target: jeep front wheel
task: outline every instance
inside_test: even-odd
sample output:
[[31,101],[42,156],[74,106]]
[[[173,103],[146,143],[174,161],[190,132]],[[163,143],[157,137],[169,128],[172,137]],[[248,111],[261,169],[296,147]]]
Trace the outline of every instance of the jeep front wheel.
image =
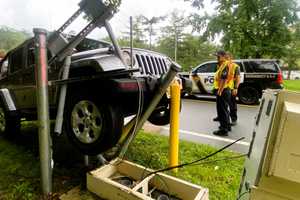
[[8,112],[5,109],[1,103],[0,106],[0,135],[5,136],[3,137],[11,138],[16,135],[20,132],[20,118],[16,116],[10,116]]
[[249,105],[257,104],[259,101],[259,93],[257,89],[251,86],[244,86],[240,88],[239,87],[238,93],[238,97],[240,102],[244,104]]
[[113,106],[109,104],[101,103],[95,98],[88,97],[84,98],[78,97],[72,97],[66,106],[65,119],[66,132],[71,141],[83,154],[90,155],[96,155],[107,150],[115,145],[118,141],[120,137],[122,132],[123,122],[123,115],[118,106]]

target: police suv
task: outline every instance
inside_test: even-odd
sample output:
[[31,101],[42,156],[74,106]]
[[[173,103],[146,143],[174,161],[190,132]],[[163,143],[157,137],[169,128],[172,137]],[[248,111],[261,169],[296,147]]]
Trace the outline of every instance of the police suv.
[[[234,60],[234,62],[240,66],[241,75],[240,84],[238,91],[238,97],[241,103],[246,104],[256,104],[259,100],[262,95],[262,91],[268,88],[275,89],[283,89],[283,82],[282,73],[278,64],[276,60],[270,59],[241,59],[239,60]],[[181,74],[181,77],[188,78],[192,81],[192,87],[190,91],[183,91],[188,95],[195,95],[199,94],[208,95],[213,95],[212,90],[213,88],[214,76],[217,69],[217,61],[209,61],[199,65],[192,70],[190,74]]]

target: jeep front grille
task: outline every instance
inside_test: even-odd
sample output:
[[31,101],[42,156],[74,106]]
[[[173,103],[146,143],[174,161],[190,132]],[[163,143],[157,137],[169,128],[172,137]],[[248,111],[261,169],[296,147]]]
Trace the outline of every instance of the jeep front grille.
[[167,72],[169,65],[168,67],[165,58],[166,60],[166,58],[158,56],[149,55],[139,54],[135,54],[136,60],[137,60],[137,64],[140,69],[140,73],[143,75],[154,75],[159,76]]

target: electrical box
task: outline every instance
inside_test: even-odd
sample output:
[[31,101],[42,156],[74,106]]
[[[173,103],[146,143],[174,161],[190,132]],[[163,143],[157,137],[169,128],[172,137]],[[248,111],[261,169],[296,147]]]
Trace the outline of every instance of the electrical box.
[[251,143],[245,165],[239,193],[237,199],[240,200],[300,200],[300,93],[282,90],[266,90],[263,95],[261,101],[254,125]]
[[275,146],[273,152],[272,162],[271,163],[269,175],[272,176],[272,175],[283,179],[290,180],[295,182],[300,183],[300,104],[292,103],[285,101],[281,117],[281,120],[279,128]]
[[98,195],[99,197],[110,200],[122,200],[126,199],[131,200],[152,200],[157,199],[161,200],[165,199],[176,200],[209,200],[208,189],[199,186],[162,173],[149,174],[154,171],[128,161],[116,159],[111,164],[105,165],[87,174],[87,186],[88,190]]

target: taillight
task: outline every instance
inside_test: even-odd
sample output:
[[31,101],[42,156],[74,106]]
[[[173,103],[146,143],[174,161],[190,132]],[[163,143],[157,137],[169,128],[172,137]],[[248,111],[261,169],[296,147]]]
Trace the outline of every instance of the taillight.
[[278,74],[276,82],[279,84],[283,84],[283,78],[281,70]]

